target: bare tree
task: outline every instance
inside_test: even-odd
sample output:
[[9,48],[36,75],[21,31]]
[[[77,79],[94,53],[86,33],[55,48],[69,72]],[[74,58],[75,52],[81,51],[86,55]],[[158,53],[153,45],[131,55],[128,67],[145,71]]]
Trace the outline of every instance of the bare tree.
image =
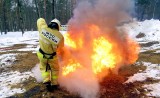
[[40,13],[38,5],[39,5],[39,0],[37,3],[37,0],[33,0],[36,2],[34,2],[36,7],[37,17],[39,18],[40,17]]
[[[2,36],[2,16],[1,18],[2,14],[2,10],[0,10],[0,31]],[[0,9],[2,9],[2,0],[0,2]]]
[[46,20],[46,6],[47,8],[46,4],[46,0],[44,0],[44,17]]
[[155,11],[157,3],[158,0],[155,0],[155,3],[153,9],[153,13],[152,17],[153,19],[155,15]]
[[52,15],[53,15],[52,17],[54,20],[55,16],[55,0],[52,0]]
[[44,17],[46,20],[46,22],[50,22],[50,20],[56,18],[60,20],[62,24],[66,24],[72,15],[73,9],[74,9],[77,2],[77,0],[32,0],[32,2],[29,0],[0,0],[0,32],[4,32],[6,33],[9,31],[16,31],[20,30],[24,35],[24,30],[36,30],[36,25],[35,23],[39,17]]
[[7,33],[7,25],[6,12],[6,7],[5,9],[6,4],[5,0],[2,0],[2,4],[3,16],[3,22],[2,20],[3,25],[3,29],[5,33],[6,35]]
[[19,28],[20,28],[22,32],[22,37],[24,33],[24,25],[23,21],[22,12],[21,4],[19,0],[17,0],[17,10],[18,20],[19,18],[18,22]]

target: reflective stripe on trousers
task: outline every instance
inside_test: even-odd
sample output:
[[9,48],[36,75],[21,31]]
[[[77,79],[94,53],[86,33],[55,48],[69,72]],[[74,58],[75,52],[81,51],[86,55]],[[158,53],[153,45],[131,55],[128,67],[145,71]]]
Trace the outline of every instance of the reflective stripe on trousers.
[[49,64],[51,69],[46,71],[47,59],[45,58],[43,58],[43,54],[38,51],[37,50],[37,55],[40,61],[40,68],[41,74],[43,78],[43,82],[46,82],[51,81],[54,86],[55,84],[56,86],[58,77],[59,69],[59,68],[57,56],[54,56],[53,59],[48,59],[48,64]]

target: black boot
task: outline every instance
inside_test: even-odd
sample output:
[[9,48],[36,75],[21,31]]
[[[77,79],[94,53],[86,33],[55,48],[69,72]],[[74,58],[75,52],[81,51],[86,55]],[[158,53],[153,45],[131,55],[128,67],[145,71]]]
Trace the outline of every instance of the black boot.
[[58,90],[59,89],[59,85],[52,85],[52,87],[54,90]]
[[51,84],[51,82],[45,82],[47,83],[43,83],[45,84],[47,89],[49,92],[53,92],[54,90],[54,89]]

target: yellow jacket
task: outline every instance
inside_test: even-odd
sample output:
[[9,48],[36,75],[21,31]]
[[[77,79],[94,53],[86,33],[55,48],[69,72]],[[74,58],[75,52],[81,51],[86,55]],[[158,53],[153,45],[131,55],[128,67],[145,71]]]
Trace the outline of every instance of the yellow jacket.
[[46,23],[46,22],[43,18],[39,18],[37,21],[37,25],[39,33],[39,41],[40,47],[44,52],[48,54],[52,54],[53,52],[57,52],[58,47],[59,48],[62,48],[64,45],[64,38],[63,36],[58,30],[49,28]]

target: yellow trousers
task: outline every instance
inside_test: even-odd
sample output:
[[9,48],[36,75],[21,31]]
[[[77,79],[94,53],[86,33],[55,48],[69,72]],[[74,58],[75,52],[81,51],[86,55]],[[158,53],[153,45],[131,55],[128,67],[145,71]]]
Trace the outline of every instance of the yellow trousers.
[[[48,82],[50,81],[53,85],[57,85],[58,83],[57,79],[58,81],[59,68],[57,55],[54,56],[53,59],[48,59],[44,58],[43,54],[41,52],[37,51],[37,55],[40,61],[40,68],[41,74],[43,78],[43,83]],[[47,63],[50,65],[50,69],[47,69],[46,71]],[[47,57],[48,56],[49,58],[50,55],[44,55]]]

